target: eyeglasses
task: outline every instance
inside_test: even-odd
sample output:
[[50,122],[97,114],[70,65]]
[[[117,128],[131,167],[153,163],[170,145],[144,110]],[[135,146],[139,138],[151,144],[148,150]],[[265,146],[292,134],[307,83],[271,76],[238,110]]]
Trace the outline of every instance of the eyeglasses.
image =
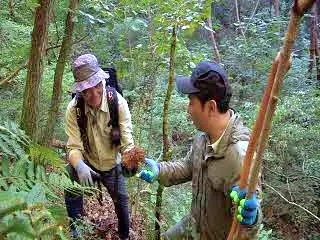
[[85,98],[90,98],[92,94],[92,91],[96,89],[96,90],[100,90],[103,86],[102,82],[99,83],[95,86],[85,90],[80,93],[82,97],[83,96]]

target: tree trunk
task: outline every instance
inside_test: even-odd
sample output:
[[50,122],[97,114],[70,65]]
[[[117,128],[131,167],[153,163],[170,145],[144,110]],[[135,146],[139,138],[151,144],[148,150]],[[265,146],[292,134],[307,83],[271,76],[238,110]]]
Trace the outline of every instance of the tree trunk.
[[[169,146],[168,127],[168,123],[169,107],[171,96],[174,86],[174,60],[176,44],[176,27],[174,27],[172,31],[172,39],[170,53],[169,79],[166,96],[164,103],[163,112],[163,161],[168,161],[169,159]],[[159,185],[158,189],[157,190],[157,195],[155,213],[156,219],[159,220],[155,222],[155,240],[160,240],[160,226],[159,224],[161,216],[162,194],[163,190],[163,186]]]
[[49,111],[48,122],[46,131],[44,134],[44,139],[43,143],[47,145],[50,141],[53,135],[57,119],[57,113],[58,113],[61,100],[62,90],[62,82],[65,65],[68,59],[70,51],[72,44],[73,31],[74,27],[74,23],[73,19],[79,2],[78,0],[70,0],[68,13],[66,19],[66,24],[65,31],[56,67],[54,81],[53,91],[50,110]]
[[280,16],[280,5],[279,0],[273,0],[273,5],[275,13],[275,16],[278,17]]
[[[279,19],[280,15],[280,4],[279,0],[273,0],[274,13],[276,18]],[[277,44],[277,48],[279,48],[281,44],[281,35],[280,35],[282,31],[281,30],[281,25],[282,24],[278,23],[279,24],[278,29],[279,33],[277,42],[276,46]]]
[[308,71],[310,80],[312,77],[312,71],[314,63],[316,49],[317,47],[316,43],[317,41],[316,20],[317,15],[317,7],[316,3],[315,3],[312,8],[311,13],[312,11],[312,16],[310,19],[310,49],[309,66]]
[[43,54],[44,48],[44,44],[48,34],[49,16],[52,0],[40,0],[39,2],[40,6],[36,8],[34,24],[32,35],[32,44],[30,60],[29,59],[28,68],[27,79],[25,87],[21,121],[21,128],[25,130],[32,140],[36,140],[37,132],[38,109],[39,105],[39,93],[43,67],[41,58]]
[[14,17],[14,13],[13,8],[14,4],[13,0],[9,0],[8,3],[8,13],[9,17],[13,18]]
[[242,23],[241,24],[240,16],[241,2],[238,0],[234,0],[235,8],[235,12],[237,21],[239,25],[240,26],[238,26],[243,37],[246,43],[246,39],[243,28],[244,27]]
[[[220,54],[218,49],[214,33],[213,31],[210,31],[210,35],[212,43],[213,49],[213,59],[217,62],[221,62]],[[208,19],[208,24],[209,28],[213,30],[212,27],[212,23],[211,16],[209,16]]]

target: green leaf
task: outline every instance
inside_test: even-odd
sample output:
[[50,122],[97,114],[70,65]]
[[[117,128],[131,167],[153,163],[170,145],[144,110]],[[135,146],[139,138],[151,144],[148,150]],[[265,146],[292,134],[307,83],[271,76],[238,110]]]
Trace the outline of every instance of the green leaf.
[[45,191],[42,185],[43,184],[37,183],[38,184],[34,185],[30,192],[28,194],[26,198],[26,202],[29,204],[34,204],[47,202],[45,201],[47,200],[45,195]]
[[9,166],[9,157],[7,155],[3,155],[5,156],[2,156],[1,163],[1,172],[2,176],[6,176],[5,177],[9,176],[10,171]]
[[34,10],[41,5],[38,3],[38,0],[26,0],[25,3],[27,7],[32,9],[33,10]]

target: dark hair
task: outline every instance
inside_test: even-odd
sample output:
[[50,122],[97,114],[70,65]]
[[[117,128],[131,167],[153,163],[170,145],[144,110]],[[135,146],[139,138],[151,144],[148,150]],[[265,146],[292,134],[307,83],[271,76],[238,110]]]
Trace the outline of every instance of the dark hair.
[[191,94],[198,98],[203,106],[204,106],[207,101],[214,100],[216,101],[218,110],[221,113],[226,113],[230,107],[229,106],[230,100],[232,96],[232,94],[230,86],[226,86],[223,90],[223,92],[221,92],[221,88],[217,89],[217,86],[211,84],[221,81],[223,81],[218,73],[212,71],[209,75],[203,76],[197,81],[200,81],[196,84],[198,89],[200,89],[200,93]]

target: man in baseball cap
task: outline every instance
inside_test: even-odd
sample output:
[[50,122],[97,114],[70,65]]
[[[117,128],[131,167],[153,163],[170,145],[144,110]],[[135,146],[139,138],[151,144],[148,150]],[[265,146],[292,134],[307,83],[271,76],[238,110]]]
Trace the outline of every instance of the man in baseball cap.
[[[110,136],[113,127],[109,124],[111,119],[110,115],[111,111],[108,106],[105,85],[105,80],[109,78],[109,74],[103,71],[100,67],[97,58],[91,54],[85,54],[80,56],[73,62],[72,67],[75,83],[72,89],[73,92],[77,93],[67,107],[65,121],[65,130],[68,137],[67,147],[69,163],[67,169],[72,180],[86,186],[92,186],[93,180],[99,178],[102,183],[107,189],[114,203],[115,209],[118,219],[118,230],[120,239],[129,239],[129,227],[128,196],[125,181],[120,164],[121,160],[121,154],[130,149],[134,146],[132,132],[131,115],[126,100],[117,92],[118,103],[115,107],[119,115],[118,121],[120,130],[120,145],[114,145]],[[71,219],[71,226],[72,234],[77,238],[78,232],[74,225],[77,219],[81,217],[84,213],[83,206],[83,196],[72,191],[65,190],[65,201],[68,214]]]
[[[232,222],[233,205],[229,193],[233,191],[232,197],[238,201],[245,198],[245,192],[238,192],[237,186],[241,170],[241,166],[245,155],[249,140],[249,129],[243,125],[240,115],[229,107],[231,95],[231,90],[225,70],[219,63],[202,61],[193,69],[191,77],[176,77],[176,86],[178,91],[189,96],[188,112],[194,124],[200,132],[196,137],[189,152],[183,159],[172,162],[163,162],[159,163],[151,159],[145,159],[149,169],[142,170],[139,174],[140,178],[151,183],[158,180],[161,185],[169,186],[185,182],[192,181],[192,205],[190,213],[164,234],[166,239],[186,239],[191,236],[195,239],[205,239],[218,240],[227,238]],[[243,227],[243,239],[253,239],[257,234],[262,217],[259,198],[260,185],[257,192],[251,199],[245,200],[237,218]]]

